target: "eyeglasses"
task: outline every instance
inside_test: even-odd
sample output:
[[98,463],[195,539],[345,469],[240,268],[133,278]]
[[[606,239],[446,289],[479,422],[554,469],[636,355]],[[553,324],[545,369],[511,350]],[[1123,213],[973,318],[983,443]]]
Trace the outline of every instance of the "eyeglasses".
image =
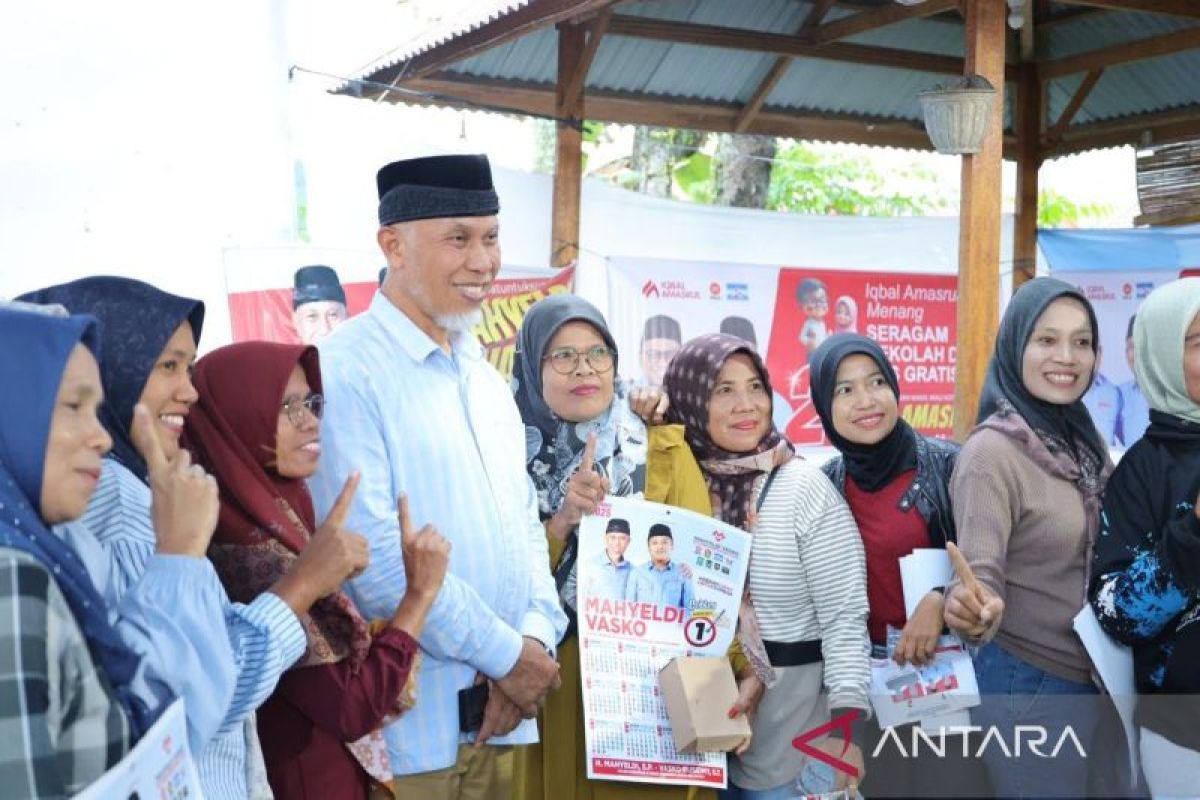
[[303,399],[291,398],[281,405],[281,411],[285,413],[292,424],[299,429],[305,422],[304,413],[306,409],[312,417],[318,420],[322,418],[325,401],[321,394],[311,393]]
[[604,373],[613,368],[616,351],[604,345],[597,345],[585,351],[581,351],[568,347],[556,348],[543,357],[543,361],[548,361],[555,372],[565,375],[569,374],[577,369],[581,357],[586,359],[589,366],[598,373]]

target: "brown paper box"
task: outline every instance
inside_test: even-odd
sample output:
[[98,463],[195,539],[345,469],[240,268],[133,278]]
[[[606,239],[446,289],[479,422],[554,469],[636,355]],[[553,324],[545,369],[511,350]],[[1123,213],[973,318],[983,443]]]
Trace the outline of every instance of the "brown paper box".
[[751,728],[744,714],[730,720],[727,713],[737,699],[738,691],[730,662],[724,657],[676,657],[661,669],[659,677],[665,704],[673,731],[676,749],[682,753],[719,752],[732,750],[751,737]]

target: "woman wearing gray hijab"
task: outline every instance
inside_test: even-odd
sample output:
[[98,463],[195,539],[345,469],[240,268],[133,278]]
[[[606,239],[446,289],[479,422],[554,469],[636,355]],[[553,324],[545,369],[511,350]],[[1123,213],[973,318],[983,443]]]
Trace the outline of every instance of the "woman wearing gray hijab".
[[1143,770],[1154,798],[1194,796],[1200,789],[1200,595],[1200,515],[1196,509],[1200,486],[1200,278],[1186,278],[1159,287],[1141,304],[1133,333],[1137,382],[1150,404],[1150,424],[1145,433],[1124,455],[1105,489],[1101,530],[1095,546],[1090,600],[1100,624],[1109,634],[1133,649],[1139,703],[1137,709]]
[[985,747],[983,753],[997,797],[1076,797],[1087,791],[1088,761],[1073,744],[1054,747],[1069,730],[1088,754],[1102,717],[1097,687],[1091,682],[1091,662],[1073,628],[1073,618],[1085,603],[1091,548],[1100,525],[1100,496],[1112,465],[1106,449],[1081,399],[1094,378],[1098,348],[1096,315],[1085,297],[1070,285],[1052,278],[1038,278],[1017,289],[1004,315],[989,366],[976,426],[961,449],[950,486],[959,546],[977,580],[954,579],[947,589],[945,622],[966,639],[984,644],[974,658],[983,703],[972,710],[972,724],[997,732],[1010,747],[1023,726],[1040,726],[1056,757],[1031,757],[1027,749],[1011,758],[998,746]]
[[[558,294],[542,300],[530,307],[518,332],[513,383],[516,402],[526,427],[527,473],[535,486],[560,596],[571,623],[558,651],[563,686],[549,697],[540,718],[540,744],[518,748],[514,769],[514,796],[529,800],[572,798],[579,800],[642,800],[707,800],[715,795],[711,789],[597,781],[586,779],[584,721],[578,640],[575,634],[577,526],[584,515],[592,513],[604,495],[641,496],[645,487],[646,429],[629,408],[617,375],[618,358],[615,343],[603,316],[592,304],[572,294]],[[612,544],[602,557],[603,580],[614,585],[629,579],[631,565],[622,557],[630,535],[610,523]]]

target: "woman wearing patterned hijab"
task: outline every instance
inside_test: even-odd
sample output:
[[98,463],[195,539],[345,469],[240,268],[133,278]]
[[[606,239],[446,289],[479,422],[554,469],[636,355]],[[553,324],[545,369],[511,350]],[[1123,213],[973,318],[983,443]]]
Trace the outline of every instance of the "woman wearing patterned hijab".
[[[577,528],[582,515],[591,513],[607,493],[621,496],[642,495],[645,486],[646,428],[629,408],[617,374],[617,349],[602,314],[586,300],[566,293],[540,300],[528,310],[518,335],[514,374],[515,399],[526,427],[527,470],[536,489],[562,605],[572,622],[558,652],[563,686],[548,697],[541,719],[541,743],[518,749],[514,776],[515,796],[528,800],[572,797],[581,800],[660,798],[681,800],[713,797],[712,790],[587,780],[578,640],[575,635]],[[630,532],[611,529],[607,536],[616,544],[603,557],[603,579],[621,597],[632,567],[622,556]]]
[[[730,758],[730,778],[736,797],[772,796],[794,786],[805,770],[807,758],[791,745],[796,734],[841,718],[836,733],[817,744],[855,767],[856,774],[840,773],[833,777],[838,788],[857,784],[863,773],[857,721],[869,713],[868,609],[863,548],[855,522],[842,497],[821,471],[793,455],[792,447],[771,424],[771,382],[760,357],[746,342],[728,335],[710,334],[689,341],[672,360],[663,382],[671,402],[667,421],[683,425],[685,440],[708,486],[713,516],[754,534],[747,584],[774,682],[761,693],[759,670],[744,670],[739,677],[744,697],[760,692],[749,750]],[[753,664],[756,659],[749,646],[759,638],[745,629],[753,616],[744,612],[739,619],[739,638]],[[808,792],[827,791],[835,787],[803,784]]]
[[272,789],[279,798],[367,798],[374,782],[389,788],[393,776],[381,730],[384,719],[412,706],[405,687],[414,669],[420,632],[448,565],[449,544],[431,529],[414,534],[403,520],[402,539],[408,585],[392,618],[374,635],[350,598],[338,586],[348,575],[335,564],[349,553],[360,571],[367,563],[365,539],[340,528],[358,480],[352,476],[327,519],[319,527],[305,480],[317,471],[320,451],[321,382],[317,350],[311,346],[246,341],[217,349],[197,362],[194,379],[200,398],[186,421],[186,445],[219,482],[221,503],[217,528],[209,554],[231,598],[245,604],[296,579],[298,564],[326,564],[333,581],[309,587],[308,604],[296,610],[304,624],[304,652],[258,711],[259,731]]
[[[1013,296],[1001,322],[980,405],[977,424],[961,450],[950,485],[960,548],[978,581],[974,590],[955,578],[947,588],[946,623],[968,639],[987,643],[974,658],[983,702],[971,711],[974,724],[1011,734],[1018,725],[1045,725],[1049,741],[1058,741],[1068,725],[1089,753],[1102,715],[1092,678],[1090,660],[1073,628],[1073,617],[1087,601],[1088,566],[1100,519],[1100,496],[1111,465],[1107,451],[1081,399],[1094,378],[1097,350],[1097,324],[1092,306],[1074,287],[1054,278],[1038,278],[1022,286]],[[1074,748],[1062,748],[1055,759],[1007,758],[993,747],[983,753],[997,796],[1077,796],[1087,790],[1088,764]]]
[[1153,797],[1192,797],[1200,786],[1200,585],[1200,516],[1197,511],[1200,488],[1200,278],[1185,278],[1157,288],[1140,306],[1133,334],[1137,383],[1150,402],[1150,424],[1144,435],[1124,455],[1105,488],[1101,530],[1095,546],[1090,600],[1101,624],[1109,634],[1133,648],[1139,702],[1137,709],[1143,770]]

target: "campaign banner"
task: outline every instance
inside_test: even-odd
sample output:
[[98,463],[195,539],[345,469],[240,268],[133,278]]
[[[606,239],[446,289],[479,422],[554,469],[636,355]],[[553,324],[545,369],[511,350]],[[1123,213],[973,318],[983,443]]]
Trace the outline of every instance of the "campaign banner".
[[951,436],[955,373],[957,321],[957,276],[948,275],[912,274],[786,268],[780,269],[766,361],[778,401],[780,394],[791,408],[784,432],[795,445],[823,445],[827,443],[810,396],[809,354],[834,332],[853,331],[874,339],[884,350],[898,375],[901,392],[900,413],[915,429],[930,436]]
[[[368,308],[380,283],[374,267],[370,280],[342,281],[338,272],[327,266],[314,273],[313,254],[286,250],[263,254],[256,251],[227,254],[228,299],[233,342],[260,340],[287,343],[317,344],[342,323]],[[488,359],[506,378],[511,376],[516,333],[528,307],[543,297],[572,290],[574,267],[556,271],[505,266],[481,307],[482,319],[473,331],[485,350]],[[253,255],[256,270],[247,277],[245,263]],[[307,302],[295,305],[297,286]],[[361,267],[347,272],[362,275]],[[294,264],[307,262],[310,266],[297,268]],[[355,253],[358,263],[364,258]]]
[[485,349],[488,361],[506,378],[512,376],[517,332],[529,307],[543,298],[572,291],[575,267],[570,267],[549,278],[502,278],[495,281],[489,294],[482,304],[483,319],[473,329],[473,333]]
[[676,751],[657,673],[674,657],[695,655],[723,657],[733,640],[750,554],[750,534],[701,514],[635,499],[610,497],[580,524],[577,603],[588,778],[724,788],[727,778],[725,753],[682,754]]
[[770,265],[685,261],[616,257],[608,261],[609,321],[619,352],[621,378],[641,384],[660,385],[667,364],[685,341],[705,333],[727,332],[749,341],[762,353],[768,346],[778,267]]
[[1128,337],[1133,319],[1142,301],[1157,287],[1195,272],[1186,270],[1119,271],[1053,271],[1052,276],[1075,286],[1090,301],[1097,318],[1100,351],[1096,377],[1084,400],[1102,437],[1112,449],[1126,449],[1141,437],[1149,423],[1149,409],[1144,397],[1136,385],[1132,342]]
[[188,743],[184,700],[178,698],[166,710],[126,756],[97,780],[75,796],[77,800],[109,800],[113,798],[131,798],[171,800],[203,797],[196,768]]

